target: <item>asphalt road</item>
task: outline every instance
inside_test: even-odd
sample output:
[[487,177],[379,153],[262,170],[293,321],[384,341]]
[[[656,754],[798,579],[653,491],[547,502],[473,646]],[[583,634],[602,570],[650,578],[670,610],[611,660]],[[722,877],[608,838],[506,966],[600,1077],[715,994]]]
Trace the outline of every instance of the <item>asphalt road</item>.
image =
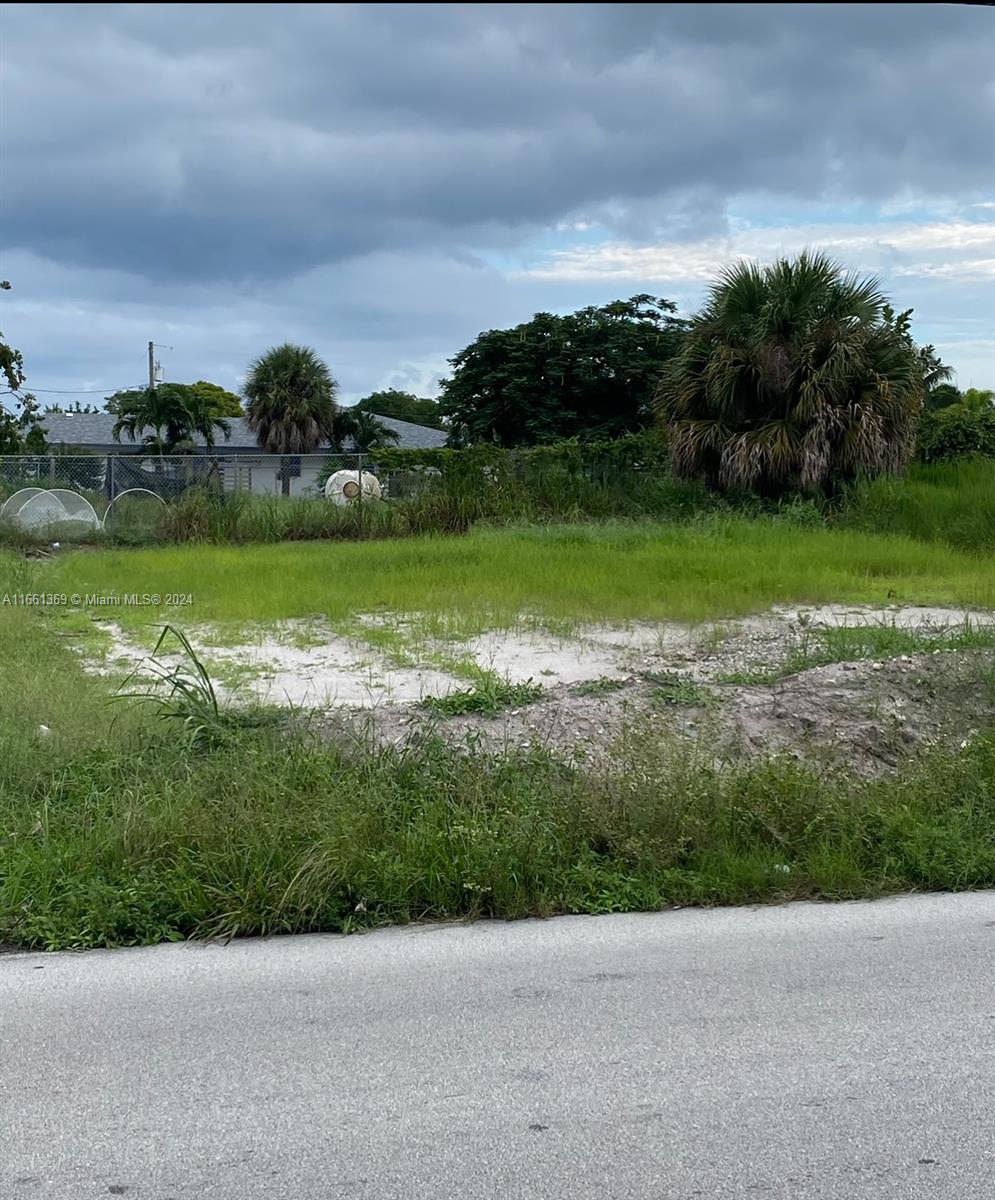
[[674,1200],[695,1197],[981,1200],[995,1196],[995,893],[882,901],[412,928],[346,938],[317,935],[219,945],[0,957],[0,1195],[5,1200],[79,1200],[122,1194],[132,1200],[333,1200],[337,1198],[455,1200]]

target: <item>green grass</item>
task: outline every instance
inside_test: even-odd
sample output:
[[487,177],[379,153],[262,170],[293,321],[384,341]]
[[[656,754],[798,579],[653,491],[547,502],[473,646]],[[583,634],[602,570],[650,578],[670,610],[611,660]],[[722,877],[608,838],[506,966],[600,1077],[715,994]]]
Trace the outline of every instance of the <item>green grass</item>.
[[694,680],[684,673],[672,671],[641,672],[640,678],[652,685],[651,698],[656,705],[664,707],[695,706],[708,706],[712,700],[711,694]]
[[[101,635],[84,614],[0,606],[0,938],[49,948],[121,945],[194,935],[340,930],[420,919],[656,909],[663,906],[866,896],[911,889],[995,887],[995,738],[985,731],[958,754],[935,751],[897,776],[870,781],[809,770],[789,761],[717,763],[669,736],[663,708],[626,736],[604,765],[571,766],[540,750],[488,756],[426,740],[408,750],[337,749],[314,736],[306,720],[226,724],[205,738],[183,710],[164,723],[148,705],[109,704],[109,681],[84,675],[69,644]],[[390,620],[368,638],[401,655],[406,636],[389,622],[417,612],[439,636],[537,616],[562,629],[581,622],[671,619],[706,621],[786,604],[834,601],[995,607],[994,559],[902,527],[888,533],[784,518],[713,515],[689,522],[475,528],[466,537],[227,546],[194,544],[71,552],[43,564],[0,554],[0,598],[4,592],[194,592],[192,608],[99,609],[154,643],[154,624],[216,624],[221,631],[312,616],[348,628],[363,611],[380,611]],[[830,631],[809,653],[880,657],[912,647],[903,631]],[[664,701],[687,696],[686,687],[664,679]],[[478,695],[487,680],[465,667]]]
[[855,489],[847,505],[838,517],[839,522],[850,527],[905,535],[920,540],[948,545],[977,554],[995,555],[995,461],[979,459],[960,462],[913,466],[903,478],[884,477]]
[[133,944],[182,937],[353,929],[415,920],[615,912],[687,905],[869,896],[913,889],[995,886],[995,740],[981,737],[957,757],[937,754],[897,779],[868,783],[811,772],[784,761],[717,769],[654,731],[636,731],[611,768],[575,770],[546,754],[460,755],[427,741],[411,752],[341,754],[310,738],[257,730],[231,738],[200,754],[149,733],[52,757],[37,755],[0,768],[0,937],[26,945],[56,948]]
[[455,691],[443,696],[424,698],[420,703],[422,707],[442,717],[469,715],[497,716],[504,709],[529,705],[544,698],[544,689],[530,680],[523,683],[513,683],[496,678],[484,678],[472,689]]
[[720,683],[765,684],[812,668],[835,663],[887,658],[938,651],[977,650],[995,647],[995,624],[980,625],[967,619],[961,626],[939,629],[926,626],[905,628],[889,623],[879,623],[807,630],[782,661],[757,670],[732,673],[720,676]]
[[763,610],[774,604],[834,601],[927,603],[995,608],[995,559],[900,535],[884,535],[848,529],[805,528],[771,518],[715,517],[690,525],[625,524],[477,529],[462,538],[434,537],[373,542],[279,544],[244,547],[193,545],[67,553],[39,571],[46,590],[67,593],[194,593],[193,607],[185,609],[114,608],[113,618],[130,627],[180,616],[186,623],[243,622],[319,616],[334,622],[352,620],[359,610],[445,614],[463,632],[476,632],[494,623],[516,622],[523,612],[538,612],[551,620],[594,621],[677,619],[695,622]]

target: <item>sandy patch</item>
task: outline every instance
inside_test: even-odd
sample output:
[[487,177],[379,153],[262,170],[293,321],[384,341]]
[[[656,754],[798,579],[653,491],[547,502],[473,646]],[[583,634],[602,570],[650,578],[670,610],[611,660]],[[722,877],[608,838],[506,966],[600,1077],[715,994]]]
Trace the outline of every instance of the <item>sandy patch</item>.
[[[828,753],[867,770],[890,766],[919,746],[968,735],[993,717],[993,689],[984,682],[984,664],[995,671],[995,652],[983,647],[912,652],[876,662],[864,660],[813,667],[769,682],[748,682],[784,663],[792,651],[819,645],[817,631],[845,626],[885,625],[929,635],[971,624],[995,632],[995,613],[936,607],[870,608],[828,605],[774,609],[768,613],[695,627],[673,623],[583,627],[566,637],[536,629],[492,631],[472,637],[439,641],[419,633],[426,625],[416,616],[370,616],[365,624],[373,641],[389,640],[396,653],[365,642],[360,619],[356,636],[344,636],[312,620],[229,633],[220,628],[187,630],[195,650],[208,666],[222,701],[234,704],[260,702],[322,711],[328,736],[369,736],[381,744],[398,744],[429,728],[456,744],[473,743],[493,750],[539,743],[571,755],[606,755],[622,731],[645,719],[708,745],[733,743],[748,752]],[[467,689],[469,663],[496,679],[540,684],[546,691],[540,702],[490,715],[437,716],[417,704],[421,699]],[[103,661],[88,658],[89,668],[119,678],[146,660],[146,652],[120,625],[99,622],[111,641]],[[168,666],[181,660],[173,653],[160,660]]]
[[[411,704],[428,695],[443,695],[467,684],[430,666],[399,667],[369,645],[326,632],[319,644],[300,647],[287,643],[285,627],[282,637],[256,633],[252,641],[232,647],[216,646],[218,631],[185,630],[195,651],[208,667],[220,699],[233,703],[252,701],[279,705],[313,708],[341,706],[366,708],[388,703]],[[103,674],[116,674],[140,668],[148,655],[123,628],[110,622],[100,625],[112,642],[103,663],[90,662],[91,668]],[[161,654],[158,660],[169,668],[183,661],[180,653]],[[313,624],[306,628],[309,642],[315,637]]]
[[639,649],[617,643],[600,642],[582,634],[573,639],[557,638],[548,634],[495,631],[472,639],[465,643],[464,653],[481,667],[511,681],[523,682],[529,679],[546,686],[603,678],[623,679],[631,673],[639,656]]
[[[678,670],[702,680],[772,665],[815,630],[845,626],[886,625],[929,632],[962,626],[968,620],[977,627],[995,628],[995,613],[936,607],[867,608],[841,605],[777,608],[768,613],[694,627],[675,623],[585,626],[568,637],[542,631],[495,630],[473,637],[440,642],[418,637],[416,619],[368,617],[370,626],[389,628],[398,639],[400,661],[358,637],[342,636],[316,621],[288,621],[227,636],[222,628],[187,630],[197,654],[217,671],[224,694],[291,706],[374,706],[386,703],[408,703],[468,686],[465,672],[451,667],[469,663],[511,682],[533,681],[549,688],[600,679],[624,680],[646,671]],[[111,645],[103,662],[89,661],[92,669],[102,672],[139,665],[148,654],[130,633],[112,622],[99,622]],[[167,665],[180,660],[175,654],[162,659]]]

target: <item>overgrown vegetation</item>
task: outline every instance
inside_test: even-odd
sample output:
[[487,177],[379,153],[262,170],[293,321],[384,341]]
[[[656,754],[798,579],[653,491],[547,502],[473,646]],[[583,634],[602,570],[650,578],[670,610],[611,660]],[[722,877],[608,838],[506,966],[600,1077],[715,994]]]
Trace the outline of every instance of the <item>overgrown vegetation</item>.
[[[683,524],[736,517],[778,518],[792,525],[842,527],[893,532],[970,550],[991,548],[995,534],[995,459],[976,458],[913,466],[906,475],[858,482],[830,503],[796,497],[765,501],[744,493],[719,495],[696,483],[673,480],[666,466],[667,446],[651,433],[606,443],[574,443],[512,451],[480,446],[467,451],[377,451],[375,468],[389,483],[389,500],[370,499],[340,507],[323,500],[221,492],[213,485],[207,458],[192,458],[186,491],[166,507],[137,511],[133,522],[121,515],[107,530],[58,531],[66,538],[108,545],[187,541],[238,544],[293,541],[400,538],[431,534],[464,534],[476,526],[653,520]],[[47,481],[57,486],[80,485],[79,459],[55,456],[46,466]],[[28,533],[16,529],[0,522],[0,542],[20,547],[57,540],[50,529]],[[125,487],[155,482],[146,473],[119,464],[116,475]],[[25,483],[19,476],[0,486],[0,499]],[[106,503],[97,490],[87,492],[99,513]]]
[[657,729],[634,732],[611,768],[580,771],[539,750],[488,757],[454,753],[429,740],[407,751],[341,753],[302,733],[286,739],[266,730],[243,734],[199,755],[137,730],[131,739],[4,758],[0,767],[0,936],[23,945],[62,948],[136,944],[174,938],[353,929],[414,920],[616,912],[685,905],[867,896],[912,889],[995,886],[995,740],[980,737],[958,756],[935,754],[896,779],[867,782],[813,772],[786,761],[723,766],[672,742]]
[[871,482],[858,485],[848,496],[846,503],[831,518],[834,525],[888,534],[896,534],[933,544],[943,544],[990,558],[995,552],[995,460],[976,459],[972,461],[947,462],[913,466],[904,478],[881,477]]
[[990,403],[984,406],[968,407],[960,403],[934,412],[924,411],[920,418],[918,434],[918,452],[924,462],[933,463],[970,458],[995,459],[995,407]]
[[[670,705],[701,703],[705,692],[684,676],[657,678],[659,713],[621,739],[607,764],[579,767],[538,749],[489,756],[426,739],[402,751],[331,745],[304,721],[234,720],[215,706],[191,659],[180,669],[193,684],[158,703],[109,703],[108,682],[83,675],[61,632],[79,633],[80,614],[13,606],[0,612],[0,940],[45,947],[121,945],[192,936],[350,929],[420,919],[638,910],[672,905],[874,895],[894,890],[995,886],[995,740],[985,732],[958,754],[933,753],[894,776],[868,782],[783,761],[742,763],[673,740],[667,732]],[[435,614],[473,629],[532,611],[561,621],[669,617],[697,620],[805,600],[934,601],[995,607],[995,577],[990,558],[907,536],[824,526],[819,518],[719,513],[683,523],[627,523],[474,530],[465,538],[232,547],[205,544],[65,555],[43,565],[0,555],[5,592],[194,592],[185,621],[246,621],[322,615],[335,622],[354,620],[358,607]],[[484,711],[529,698],[475,679],[472,691],[448,699],[449,712]],[[831,653],[884,653],[904,644],[891,633],[832,634],[878,641],[829,648]],[[114,609],[114,619],[135,627],[174,618],[160,611]]]
[[421,537],[377,542],[287,543],[252,547],[200,544],[60,554],[45,567],[44,589],[66,594],[193,593],[193,606],[150,613],[140,608],[116,607],[114,619],[129,625],[183,614],[183,621],[269,621],[316,615],[334,623],[353,619],[359,610],[450,615],[468,629],[482,630],[493,623],[517,623],[523,613],[541,613],[544,619],[583,622],[672,619],[698,621],[761,611],[774,604],[846,601],[873,603],[938,603],[973,608],[995,608],[995,573],[991,557],[903,535],[809,524],[805,519],[716,514],[683,524],[642,522],[477,528],[464,538]]

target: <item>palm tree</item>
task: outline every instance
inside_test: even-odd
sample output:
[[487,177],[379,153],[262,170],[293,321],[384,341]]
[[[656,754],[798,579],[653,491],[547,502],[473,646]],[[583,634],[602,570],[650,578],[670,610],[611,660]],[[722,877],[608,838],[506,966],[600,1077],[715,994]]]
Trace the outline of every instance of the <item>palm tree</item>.
[[280,476],[284,495],[289,495],[291,476],[286,456],[315,452],[325,441],[334,438],[335,398],[337,386],[326,365],[310,347],[285,344],[271,349],[251,364],[244,385],[248,426],[256,435],[259,446],[267,452],[282,455]]
[[913,450],[917,418],[925,398],[924,372],[937,366],[923,359],[908,332],[909,312],[895,316],[875,279],[859,279],[822,254],[804,253],[795,260],[782,259],[765,268],[744,261],[726,270],[712,289],[703,311],[694,318],[684,348],[667,366],[656,396],[657,415],[668,425],[674,471],[681,477],[703,476],[714,486],[747,488],[771,495],[789,489],[830,491],[838,480],[902,468]]
[[401,440],[397,432],[386,425],[372,413],[352,407],[347,409],[340,409],[336,416],[334,426],[335,436],[333,440],[340,450],[345,438],[350,438],[358,451],[365,452],[386,447]]
[[229,422],[215,415],[198,402],[193,390],[185,385],[164,383],[157,387],[142,389],[120,394],[116,421],[111,432],[115,440],[120,442],[122,433],[127,433],[129,438],[151,448],[161,457],[193,444],[194,434],[201,434],[209,450],[214,446],[215,429],[221,430],[227,439],[230,433]]
[[231,422],[218,414],[210,396],[197,391],[194,386],[187,388],[188,394],[187,412],[190,434],[198,434],[203,438],[209,454],[213,449],[215,441],[214,432],[216,428],[223,433],[226,441],[231,434]]

